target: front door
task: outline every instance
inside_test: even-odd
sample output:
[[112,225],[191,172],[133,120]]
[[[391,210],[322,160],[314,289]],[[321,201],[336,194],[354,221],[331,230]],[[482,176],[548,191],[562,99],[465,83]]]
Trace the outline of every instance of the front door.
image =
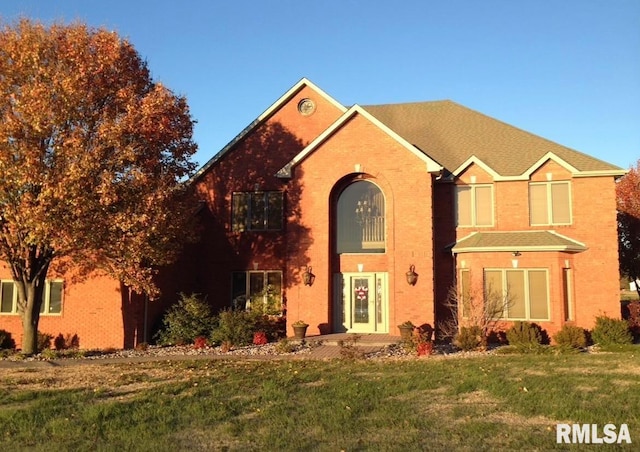
[[344,273],[336,275],[336,291],[334,299],[335,325],[335,330],[342,332],[365,333],[388,333],[387,320],[388,316],[387,273]]

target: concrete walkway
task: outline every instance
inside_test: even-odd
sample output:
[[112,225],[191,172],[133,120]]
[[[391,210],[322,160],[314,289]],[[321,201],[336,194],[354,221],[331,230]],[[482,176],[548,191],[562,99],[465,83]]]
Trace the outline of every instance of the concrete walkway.
[[[31,368],[40,368],[63,367],[94,364],[96,365],[160,361],[216,360],[226,359],[241,360],[302,360],[306,359],[315,360],[333,359],[341,357],[341,344],[352,346],[365,353],[375,352],[386,346],[400,342],[400,337],[381,334],[363,334],[339,333],[326,335],[309,336],[304,339],[309,343],[314,344],[309,353],[300,354],[278,355],[203,354],[195,355],[152,355],[90,359],[21,360],[16,361],[0,360],[0,369]],[[289,337],[292,342],[297,340]]]

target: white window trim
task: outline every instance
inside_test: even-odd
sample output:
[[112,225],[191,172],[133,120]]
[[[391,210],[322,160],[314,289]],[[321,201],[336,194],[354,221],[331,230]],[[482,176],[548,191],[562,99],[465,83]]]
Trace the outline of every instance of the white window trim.
[[[45,312],[40,312],[40,317],[45,316],[61,316],[63,311],[64,301],[64,281],[61,279],[51,279],[53,280],[46,279],[43,295],[44,300],[42,306]],[[50,291],[51,283],[55,282],[62,284],[61,302],[60,305],[60,312],[51,313],[49,312],[50,300]],[[0,284],[9,283],[14,283],[12,306],[11,312],[0,312],[0,315],[6,315],[10,316],[19,315],[17,303],[17,296],[18,292],[15,280],[5,279],[0,280]]]
[[[546,226],[573,225],[572,189],[572,185],[570,181],[563,180],[565,181],[554,181],[530,182],[528,186],[538,185],[542,185],[546,187],[546,191],[547,207],[546,211],[547,221],[543,223],[533,223],[531,214],[532,208],[531,199],[531,195],[529,192],[529,217],[531,226]],[[553,210],[552,187],[554,185],[561,185],[563,184],[568,186],[569,210],[569,222],[562,222],[554,223],[552,214]]]
[[[46,280],[43,296],[44,299],[42,304],[40,316],[58,316],[62,315],[63,306],[64,298],[64,284],[62,279],[54,279],[50,280]],[[50,289],[52,283],[61,283],[62,287],[60,305],[60,312],[55,312],[53,313],[49,312],[50,302]]]
[[[551,315],[550,287],[549,282],[549,270],[545,268],[485,268],[483,272],[492,271],[500,271],[501,273],[503,295],[505,298],[508,294],[507,279],[506,277],[507,271],[520,271],[524,272],[525,290],[525,317],[508,317],[508,309],[503,315],[503,320],[510,321],[527,321],[531,322],[542,321],[551,321]],[[531,309],[529,295],[529,271],[545,271],[546,284],[547,318],[532,318],[530,313]],[[486,285],[486,278],[483,284]]]
[[[15,282],[13,280],[3,279],[1,281],[0,279],[0,284],[13,283],[14,287],[12,294],[12,307],[11,312],[0,312],[0,315],[18,315],[17,304],[17,291],[15,286]],[[0,293],[0,298],[1,296],[1,291]],[[1,284],[0,287],[1,289]]]
[[[266,270],[247,270],[243,271],[241,270],[232,272],[232,278],[234,274],[244,274],[245,278],[245,293],[244,295],[245,309],[251,305],[250,282],[252,274],[263,274],[265,278],[265,282],[268,286],[267,279],[269,273],[276,273],[280,275],[280,282],[281,286],[280,291],[280,306],[282,310],[284,304],[283,283],[283,272],[280,270],[272,270],[268,269]],[[235,301],[233,298],[231,301],[231,306],[235,308],[241,307],[235,305]],[[263,296],[263,303],[267,304],[266,295],[265,293]],[[283,315],[281,314],[275,314],[278,315]]]
[[[455,207],[456,225],[459,227],[474,227],[483,228],[494,227],[495,223],[495,195],[494,184],[476,184],[456,185],[455,194]],[[476,188],[489,187],[491,190],[491,223],[487,225],[481,225],[477,224],[476,195]],[[471,211],[470,215],[471,219],[471,224],[460,224],[459,219],[458,188],[471,188],[471,194],[470,205]]]

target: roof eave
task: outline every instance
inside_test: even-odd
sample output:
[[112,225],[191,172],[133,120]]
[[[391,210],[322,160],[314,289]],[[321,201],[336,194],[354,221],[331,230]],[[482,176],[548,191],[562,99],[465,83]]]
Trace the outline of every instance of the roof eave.
[[516,251],[521,252],[561,252],[578,253],[586,251],[587,247],[567,245],[553,245],[549,246],[518,246],[472,247],[474,246],[466,247],[453,247],[452,252],[457,254],[466,253],[477,253],[500,252],[509,252],[511,253]]
[[360,114],[375,125],[401,145],[412,153],[425,163],[427,172],[431,173],[438,174],[443,170],[443,166],[418,149],[403,138],[360,106],[356,104],[349,109],[320,135],[310,143],[299,153],[275,174],[281,178],[288,178],[292,177],[292,169],[335,133],[340,127],[357,114]]
[[347,109],[324,91],[306,78],[303,78],[292,87],[246,127],[228,143],[215,155],[196,172],[186,183],[191,184],[201,177],[212,166],[218,161],[232,148],[258,126],[270,117],[280,108],[301,90],[305,87],[309,87],[315,91],[321,96],[344,113]]

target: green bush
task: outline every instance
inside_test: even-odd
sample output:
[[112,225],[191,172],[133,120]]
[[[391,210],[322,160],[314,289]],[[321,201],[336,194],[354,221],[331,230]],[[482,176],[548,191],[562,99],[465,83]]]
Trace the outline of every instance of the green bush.
[[536,324],[528,322],[516,321],[510,329],[506,333],[509,344],[520,350],[525,351],[534,350],[540,348],[543,340],[543,330]]
[[455,338],[454,343],[457,347],[464,351],[469,351],[476,350],[482,346],[484,342],[483,334],[482,330],[480,326],[474,325],[475,326],[464,327],[466,326],[460,327],[459,331]]
[[157,342],[164,345],[173,344],[184,344],[193,343],[196,338],[200,336],[208,337],[210,334],[214,325],[215,319],[211,312],[209,304],[204,300],[200,299],[197,294],[186,295],[181,293],[178,302],[171,307],[165,315],[163,319],[163,326],[156,336]]
[[212,341],[217,344],[226,343],[235,346],[243,346],[252,344],[253,340],[253,334],[259,326],[262,318],[260,314],[254,312],[242,310],[234,310],[229,308],[222,311],[218,314],[217,321],[217,327],[213,329],[211,336]]
[[574,325],[564,324],[563,326],[553,337],[556,344],[561,347],[584,348],[587,344],[587,336],[585,330],[582,328]]
[[12,337],[11,333],[5,330],[0,330],[0,350],[11,350],[15,349],[15,345],[16,345],[14,340]]
[[607,346],[608,345],[625,345],[633,343],[633,337],[627,321],[620,319],[615,319],[604,316],[600,316],[596,318],[596,323],[592,332],[592,339],[595,344]]

